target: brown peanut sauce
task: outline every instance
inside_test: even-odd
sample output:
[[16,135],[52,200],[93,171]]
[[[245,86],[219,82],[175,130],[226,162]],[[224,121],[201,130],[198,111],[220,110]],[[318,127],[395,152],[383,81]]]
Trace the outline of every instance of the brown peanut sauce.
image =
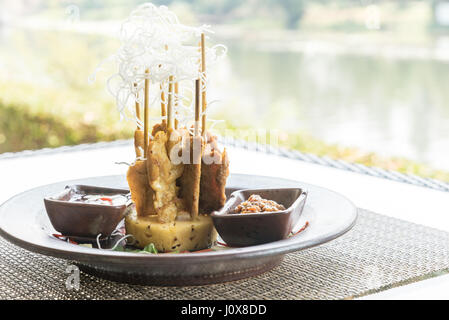
[[240,214],[251,213],[273,212],[285,210],[285,208],[282,204],[278,204],[278,203],[272,200],[263,199],[260,195],[253,194],[245,201],[240,204],[235,208],[234,213],[242,213]]

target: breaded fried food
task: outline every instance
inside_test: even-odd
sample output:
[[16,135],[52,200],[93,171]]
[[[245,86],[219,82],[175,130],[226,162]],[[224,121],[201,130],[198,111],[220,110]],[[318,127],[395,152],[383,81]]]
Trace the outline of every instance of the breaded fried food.
[[135,164],[129,167],[127,173],[127,179],[128,183],[131,193],[131,197],[135,205],[138,216],[142,216],[153,215],[156,213],[153,203],[153,191],[150,186],[148,182],[146,161],[138,160]]
[[190,143],[185,147],[189,149],[189,155],[190,157],[189,162],[184,164],[184,171],[179,180],[180,192],[180,197],[184,202],[185,208],[190,214],[192,218],[197,218],[199,213],[200,186],[202,154],[204,150],[204,139],[200,136],[192,136],[188,138]]
[[212,134],[210,131],[206,131],[205,136],[207,146],[208,144],[208,149],[211,150],[218,150],[218,147],[217,136]]
[[157,132],[161,131],[165,131],[166,133],[167,129],[167,125],[166,122],[161,122],[163,123],[158,123],[154,125],[152,131],[151,135],[154,137],[155,136]]
[[149,144],[147,154],[147,169],[148,181],[154,192],[153,201],[154,207],[160,222],[173,222],[176,218],[178,210],[177,204],[179,200],[177,197],[177,190],[176,181],[183,173],[183,164],[173,164],[169,157],[170,150],[167,150],[167,146],[168,136],[166,132],[162,131],[158,131],[154,137],[154,138]]
[[222,153],[217,149],[212,148],[208,144],[204,153],[202,161],[201,169],[200,192],[199,209],[201,213],[209,213],[219,209],[224,206],[226,199],[225,191],[226,181],[229,174],[229,161],[226,150],[225,148]]
[[134,137],[134,144],[136,156],[138,159],[138,157],[142,157],[144,152],[144,134],[143,130],[135,130]]

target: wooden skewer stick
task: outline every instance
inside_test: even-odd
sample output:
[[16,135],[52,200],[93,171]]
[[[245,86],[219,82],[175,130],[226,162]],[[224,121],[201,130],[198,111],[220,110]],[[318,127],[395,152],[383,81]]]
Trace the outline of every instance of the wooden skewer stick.
[[201,162],[204,144],[203,143],[203,138],[200,134],[199,126],[200,122],[200,101],[201,97],[200,90],[201,88],[200,79],[195,79],[195,116],[194,135],[191,139],[191,157],[192,163],[186,166],[184,170],[187,170],[188,174],[187,177],[191,177],[190,180],[190,188],[188,189],[191,193],[190,197],[191,201],[190,211],[192,220],[196,219],[198,217],[199,209],[200,186],[201,176]]
[[[141,123],[141,113],[139,99],[139,93],[137,90],[136,95],[135,107],[136,117],[136,129],[134,133],[134,144],[136,156],[137,158],[143,156],[143,152],[144,145],[143,147],[144,142],[143,131],[140,127]],[[135,83],[134,82],[134,87],[137,88],[139,84]]]
[[196,79],[198,80],[195,80],[195,117],[194,132],[194,136],[198,136],[199,135],[199,131],[200,113],[200,79]]
[[[161,116],[164,117],[167,115],[166,108],[165,93],[163,89],[164,89],[162,83],[160,84],[161,94]],[[162,119],[162,123],[166,123],[166,119]]]
[[204,78],[206,73],[206,69],[205,48],[205,36],[203,32],[201,35],[201,68],[202,78],[201,87],[202,91],[201,95],[202,105],[202,134],[204,137],[206,130],[206,107],[207,109],[206,101],[206,97],[205,82]]
[[169,76],[169,82],[168,97],[167,116],[167,129],[171,129],[174,127],[173,114],[173,76]]
[[[163,90],[161,93],[161,115],[163,116],[167,116],[167,120],[163,119],[162,121],[163,123],[167,123],[167,128],[171,128],[172,127],[170,123],[172,116],[172,110],[167,109],[172,108],[171,103],[172,99],[171,98],[172,89],[171,91],[172,81],[173,77],[169,76],[168,100],[168,106],[166,101],[165,100],[165,94]],[[167,52],[168,50],[168,46],[167,43],[164,47]],[[162,88],[162,83],[161,85],[161,90]],[[161,65],[158,66],[161,67]]]
[[146,69],[145,72],[144,93],[144,156],[146,159],[147,155],[147,151],[149,140],[149,88],[149,69]]
[[[140,103],[138,101],[139,94],[137,92],[136,97],[135,106],[136,116],[137,120],[141,120]],[[134,83],[134,87],[136,88],[137,87],[137,83]],[[137,129],[139,129],[139,127],[137,124]]]
[[175,108],[175,122],[174,120],[175,129],[178,129],[179,122],[177,118],[178,113],[179,101],[179,95],[178,97],[179,91],[179,83],[177,82],[176,81],[174,85],[175,99],[175,104],[174,102]]

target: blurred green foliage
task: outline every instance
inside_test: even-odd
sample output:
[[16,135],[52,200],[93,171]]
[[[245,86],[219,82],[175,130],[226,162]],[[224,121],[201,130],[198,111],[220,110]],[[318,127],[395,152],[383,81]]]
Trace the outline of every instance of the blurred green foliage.
[[107,136],[102,136],[94,125],[81,124],[75,128],[68,125],[64,120],[45,113],[32,114],[27,107],[16,105],[5,105],[0,102],[0,153],[21,151],[25,149],[37,149],[49,147],[55,147],[63,145],[73,145],[86,142],[91,142],[99,140],[114,140],[117,135]]

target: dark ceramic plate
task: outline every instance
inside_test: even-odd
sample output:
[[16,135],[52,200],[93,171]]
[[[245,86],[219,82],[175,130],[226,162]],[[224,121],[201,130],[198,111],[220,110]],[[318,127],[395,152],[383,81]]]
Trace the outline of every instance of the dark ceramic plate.
[[111,280],[142,284],[163,285],[200,285],[235,280],[263,273],[280,264],[285,254],[319,245],[340,236],[352,228],[356,220],[357,211],[354,205],[344,197],[330,190],[300,182],[268,177],[244,175],[231,175],[228,181],[228,193],[241,189],[262,188],[301,188],[308,191],[308,198],[300,220],[292,231],[299,229],[308,221],[309,225],[303,232],[283,240],[241,248],[229,248],[222,250],[195,253],[169,254],[141,254],[88,248],[72,244],[54,238],[49,235],[55,232],[45,211],[43,198],[58,192],[67,185],[80,184],[125,189],[127,185],[124,176],[97,177],[73,181],[66,181],[36,188],[17,195],[6,202],[0,208],[0,234],[13,243],[31,251],[73,261],[85,271]]
[[[211,214],[215,226],[221,238],[225,241],[227,245],[234,247],[241,247],[262,244],[276,241],[286,239],[298,223],[306,201],[307,193],[300,188],[267,188],[263,189],[246,189],[233,192],[222,209]],[[283,205],[286,209],[281,211],[271,212],[236,214],[234,209],[253,194],[258,195],[265,199],[272,200]]]

